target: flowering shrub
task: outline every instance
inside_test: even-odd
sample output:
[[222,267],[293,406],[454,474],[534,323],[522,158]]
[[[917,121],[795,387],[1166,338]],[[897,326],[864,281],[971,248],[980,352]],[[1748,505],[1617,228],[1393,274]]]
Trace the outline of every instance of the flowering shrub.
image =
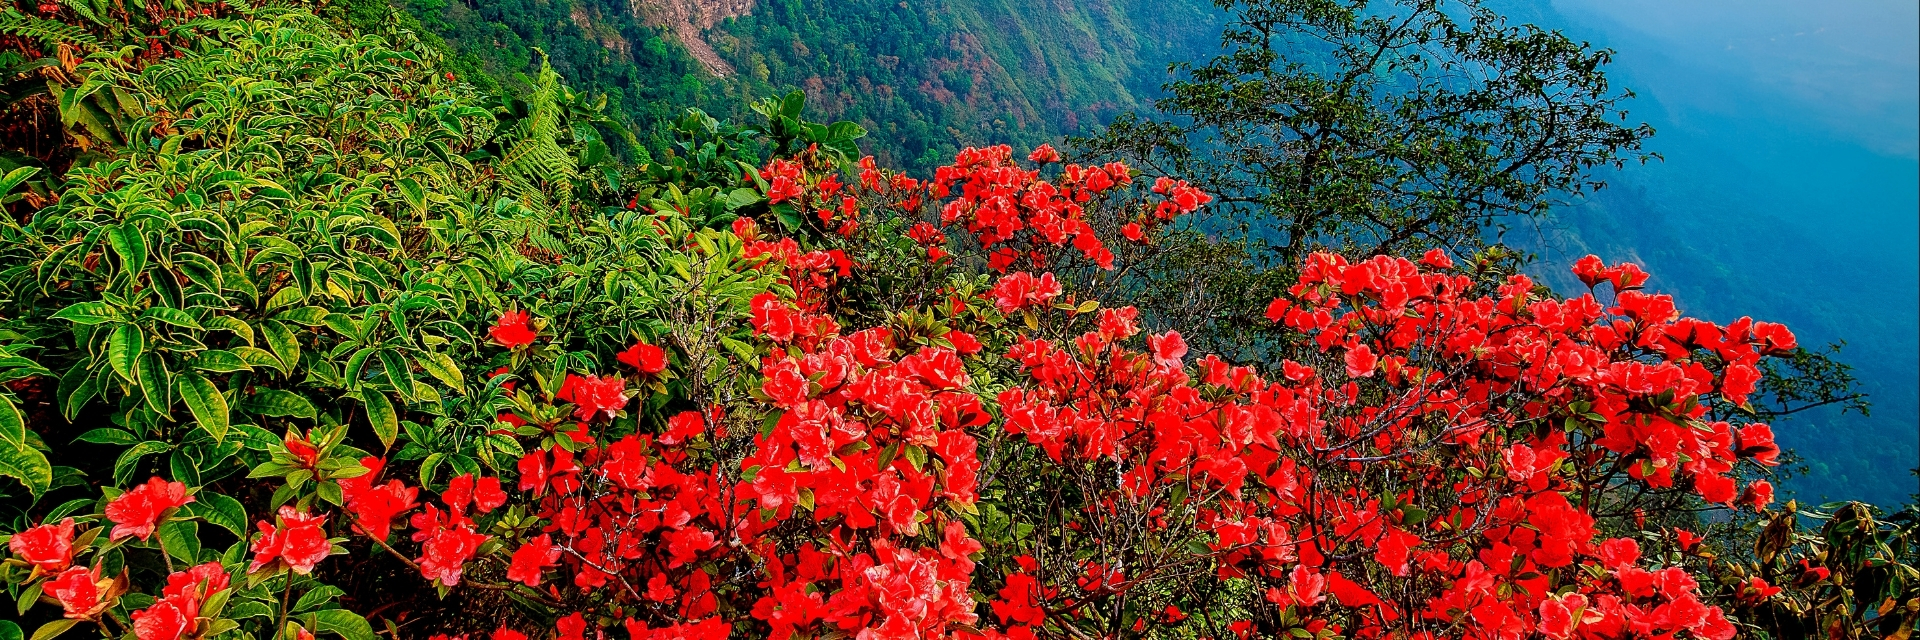
[[[1773,487],[1752,475],[1779,457],[1769,426],[1710,420],[1707,407],[1746,401],[1759,362],[1796,346],[1785,327],[1743,319],[1724,326],[1680,316],[1671,298],[1643,291],[1644,272],[1587,258],[1574,269],[1593,291],[1561,299],[1521,276],[1480,282],[1439,251],[1415,259],[1312,254],[1287,292],[1260,310],[1291,357],[1252,364],[1190,353],[1184,336],[1085,286],[1129,265],[1116,247],[1148,247],[1211,197],[1188,183],[1116,165],[1066,165],[1053,149],[968,148],[924,182],[813,146],[738,172],[737,190],[654,181],[603,206],[534,210],[503,196],[491,210],[409,195],[419,182],[374,206],[287,211],[265,148],[182,157],[175,148],[127,152],[138,171],[120,181],[84,179],[15,235],[7,266],[48,265],[64,285],[21,287],[22,393],[52,407],[0,412],[50,465],[9,536],[0,575],[39,640],[77,629],[142,639],[341,636],[538,638],[919,637],[1733,638],[1739,628],[1723,600],[1748,609],[1782,594],[1760,581],[1722,591],[1689,570],[1703,556],[1687,530],[1624,527],[1639,495],[1679,496],[1729,509],[1768,510]],[[148,201],[152,215],[98,205],[97,192],[150,199],[167,166],[213,158],[256,172],[253,193]],[[98,419],[77,441],[117,452],[99,492],[73,480],[86,464],[63,430]],[[480,146],[459,108],[439,112],[438,144]],[[381,184],[393,176],[365,166],[352,179]],[[401,71],[367,60],[369,77]]]

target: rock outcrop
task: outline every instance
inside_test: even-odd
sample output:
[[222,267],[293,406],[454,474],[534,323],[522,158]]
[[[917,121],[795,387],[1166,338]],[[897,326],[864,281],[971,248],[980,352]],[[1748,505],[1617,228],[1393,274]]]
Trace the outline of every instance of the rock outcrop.
[[704,34],[725,19],[747,15],[754,6],[754,0],[628,0],[634,15],[651,24],[666,28],[672,32],[698,61],[716,76],[725,77],[734,73],[733,69],[709,44]]

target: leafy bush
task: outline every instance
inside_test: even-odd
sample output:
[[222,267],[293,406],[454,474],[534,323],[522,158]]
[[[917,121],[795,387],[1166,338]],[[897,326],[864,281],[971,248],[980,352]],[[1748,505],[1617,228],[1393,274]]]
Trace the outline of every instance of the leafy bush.
[[1283,360],[1263,369],[1189,354],[1178,330],[1150,331],[1118,282],[1167,243],[1190,241],[1180,222],[1213,199],[1187,182],[1114,165],[1064,165],[1053,149],[968,148],[924,181],[854,159],[858,126],[805,123],[799,95],[757,104],[764,126],[731,127],[693,111],[676,124],[677,153],[637,169],[609,164],[594,108],[547,73],[527,100],[492,104],[470,95],[416,50],[342,34],[303,11],[262,10],[190,31],[180,56],[133,64],[108,51],[75,65],[69,105],[112,95],[114,144],[41,186],[53,199],[0,231],[7,397],[0,416],[11,525],[0,575],[37,640],[69,632],[140,638],[598,637],[613,628],[635,637],[1623,637],[1726,638],[1805,610],[1804,599],[1869,581],[1841,625],[1912,625],[1911,543],[1862,523],[1758,551],[1760,563],[1892,563],[1805,579],[1791,594],[1711,580],[1729,569],[1675,521],[1697,506],[1767,513],[1776,448],[1769,427],[1722,419],[1754,393],[1762,363],[1796,348],[1786,327],[1743,320],[1724,327],[1679,316],[1669,297],[1642,292],[1643,271],[1588,259],[1574,268],[1596,293],[1561,300],[1522,276],[1494,278],[1437,250],[1415,259],[1312,254],[1266,308],[1235,311],[1270,325]]

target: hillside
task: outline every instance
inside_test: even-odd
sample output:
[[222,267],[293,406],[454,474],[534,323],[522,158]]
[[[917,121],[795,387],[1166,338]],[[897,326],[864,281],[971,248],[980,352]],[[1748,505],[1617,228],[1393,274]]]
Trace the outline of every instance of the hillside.
[[[610,109],[645,133],[691,104],[737,120],[750,100],[802,88],[820,117],[855,121],[874,134],[862,143],[883,162],[924,173],[965,145],[1007,142],[1023,148],[1089,130],[1120,113],[1148,110],[1169,62],[1204,60],[1219,50],[1220,13],[1205,1],[934,0],[927,2],[792,0],[520,0],[474,4],[408,0],[409,13],[447,42],[478,79],[519,86],[538,63],[537,48],[578,88],[610,96]],[[1567,209],[1538,230],[1507,237],[1539,255],[1536,273],[1563,290],[1575,285],[1562,267],[1584,253],[1643,262],[1656,274],[1655,286],[1676,294],[1684,308],[1727,322],[1742,313],[1792,324],[1815,346],[1846,341],[1841,360],[1852,365],[1875,408],[1871,416],[1825,408],[1793,416],[1781,427],[1783,441],[1803,456],[1808,471],[1787,488],[1815,502],[1866,487],[1871,501],[1894,505],[1912,492],[1916,419],[1913,295],[1912,248],[1866,252],[1895,257],[1885,261],[1842,260],[1848,248],[1880,237],[1842,224],[1849,237],[1807,226],[1810,219],[1840,220],[1912,209],[1911,158],[1886,159],[1852,142],[1795,142],[1764,131],[1820,129],[1819,123],[1781,116],[1759,126],[1738,112],[1685,112],[1685,106],[1663,103],[1659,90],[1675,75],[1641,53],[1665,46],[1651,39],[1610,41],[1591,21],[1546,5],[1495,3],[1514,20],[1574,31],[1624,50],[1621,82],[1645,90],[1632,109],[1664,132],[1649,144],[1669,160],[1608,177],[1614,187]],[[1811,157],[1834,170],[1797,173],[1779,168]],[[1772,147],[1728,147],[1728,140],[1775,140]],[[642,141],[653,151],[669,148],[670,141],[654,137]],[[1838,281],[1807,275],[1829,271],[1841,264]],[[1738,159],[1757,149],[1774,160]],[[1751,94],[1741,104],[1767,104],[1766,96]],[[1910,238],[1911,231],[1879,235]]]
[[[964,145],[1006,142],[1029,146],[1067,134],[1081,133],[1119,113],[1146,108],[1171,62],[1206,56],[1216,47],[1220,16],[1204,1],[935,0],[928,2],[793,0],[513,0],[473,4],[440,0],[406,0],[407,13],[446,42],[462,66],[508,86],[521,86],[543,50],[576,89],[609,95],[610,107],[642,132],[694,105],[721,117],[738,117],[750,99],[804,88],[820,117],[851,120],[873,132],[868,150],[882,161],[927,170]],[[666,147],[666,140],[648,140],[655,151]]]

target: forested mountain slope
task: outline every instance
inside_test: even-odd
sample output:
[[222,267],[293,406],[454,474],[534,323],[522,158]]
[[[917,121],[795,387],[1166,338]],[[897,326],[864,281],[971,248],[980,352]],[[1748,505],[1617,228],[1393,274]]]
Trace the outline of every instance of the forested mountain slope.
[[[1218,53],[1223,15],[1206,0],[1068,2],[1064,0],[935,0],[923,3],[870,0],[510,0],[491,2],[405,0],[408,14],[443,39],[476,81],[521,86],[543,50],[575,88],[610,97],[609,110],[648,132],[689,105],[736,120],[752,100],[800,88],[821,116],[855,121],[873,133],[863,144],[882,161],[923,173],[966,145],[1007,142],[1023,148],[1093,130],[1119,113],[1150,111],[1169,62],[1203,62]],[[1747,166],[1715,141],[1761,139],[1760,127],[1733,113],[1689,113],[1641,85],[1672,78],[1638,62],[1663,45],[1648,40],[1610,42],[1598,28],[1547,3],[1494,3],[1515,22],[1569,30],[1625,51],[1622,86],[1643,91],[1628,107],[1662,131],[1647,146],[1669,160],[1601,177],[1613,186],[1565,208],[1544,225],[1517,224],[1505,238],[1542,256],[1538,272],[1563,290],[1575,284],[1560,267],[1585,253],[1646,262],[1687,309],[1727,322],[1726,309],[1804,327],[1810,346],[1847,341],[1840,361],[1852,364],[1875,409],[1871,417],[1829,406],[1794,415],[1782,439],[1808,463],[1807,475],[1787,486],[1810,501],[1868,491],[1875,502],[1894,504],[1912,492],[1915,450],[1914,273],[1892,267],[1911,264],[1911,256],[1845,261],[1847,242],[1807,230],[1805,219],[1869,210],[1912,208],[1911,159],[1874,163],[1865,150],[1803,141],[1774,144],[1775,168],[1790,160],[1818,167],[1854,167],[1856,175],[1906,177],[1907,189],[1889,202],[1864,178],[1835,181],[1814,170],[1793,181]],[[657,151],[671,146],[655,133],[641,133],[643,145]],[[1776,127],[1796,131],[1809,123],[1781,121]],[[1851,195],[1837,199],[1822,196],[1836,188]]]
[[1205,57],[1217,48],[1220,16],[1205,0],[1067,2],[1063,0],[938,0],[912,3],[875,0],[756,0],[751,2],[672,0],[508,0],[470,3],[439,0],[407,0],[406,12],[428,30],[443,37],[462,66],[509,85],[538,64],[538,48],[577,90],[609,95],[610,109],[640,126],[676,117],[685,106],[699,106],[718,116],[735,116],[753,98],[804,88],[820,116],[854,121],[874,132],[869,151],[883,160],[923,170],[951,157],[961,145],[1006,142],[1029,146],[1067,134],[1082,133],[1116,114],[1148,107],[1169,62]]

